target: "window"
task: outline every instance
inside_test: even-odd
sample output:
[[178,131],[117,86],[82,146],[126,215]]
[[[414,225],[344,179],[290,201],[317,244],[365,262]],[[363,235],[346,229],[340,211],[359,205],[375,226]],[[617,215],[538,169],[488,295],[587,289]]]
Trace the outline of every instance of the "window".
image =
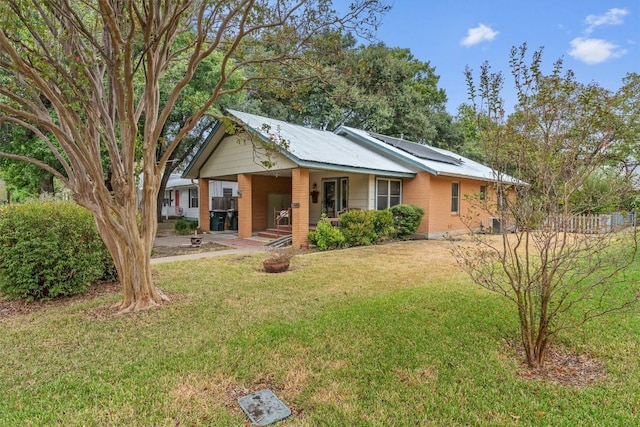
[[459,183],[457,182],[452,182],[451,191],[451,212],[454,213],[458,213],[459,211]]
[[378,179],[377,182],[376,204],[378,210],[386,209],[401,203],[401,195],[402,181],[393,179]]
[[173,191],[171,190],[166,190],[164,194],[165,194],[163,200],[163,206],[172,206],[173,204],[173,199],[172,194],[173,196]]
[[233,189],[231,188],[223,188],[223,197],[232,197],[233,193]]
[[339,196],[340,194],[340,210],[345,209],[349,207],[349,182],[348,178],[342,178],[340,181]]
[[198,189],[196,188],[194,189],[189,189],[189,208],[197,208],[199,205],[198,193]]
[[349,178],[331,178],[322,180],[323,202],[323,208],[322,212],[326,214],[330,217],[334,217],[342,210],[349,206]]
[[480,188],[480,199],[481,201],[485,201],[486,199],[486,195],[487,189],[486,185],[481,185]]

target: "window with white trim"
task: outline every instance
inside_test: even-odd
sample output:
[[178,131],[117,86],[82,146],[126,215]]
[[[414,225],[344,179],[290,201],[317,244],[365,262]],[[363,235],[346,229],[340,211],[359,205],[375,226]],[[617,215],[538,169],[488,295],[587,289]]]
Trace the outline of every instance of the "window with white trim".
[[173,206],[173,190],[166,190],[164,194],[165,194],[164,198],[163,199],[163,206]]
[[455,214],[459,213],[459,201],[460,187],[459,182],[452,182],[451,189],[451,212]]
[[189,203],[189,208],[197,208],[199,205],[199,199],[198,190],[197,188],[193,189],[190,188],[189,191],[189,199],[188,197]]
[[376,209],[381,210],[386,209],[401,203],[402,191],[402,181],[398,179],[377,178],[376,184],[377,182],[376,197]]

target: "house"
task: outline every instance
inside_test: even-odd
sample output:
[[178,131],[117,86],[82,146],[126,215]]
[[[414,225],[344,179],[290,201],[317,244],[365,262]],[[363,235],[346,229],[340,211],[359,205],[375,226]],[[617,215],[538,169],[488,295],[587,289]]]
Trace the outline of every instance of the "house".
[[[181,174],[171,174],[164,193],[162,212],[162,217],[182,217],[186,219],[199,220],[199,215],[202,197],[199,190],[199,181],[195,179],[186,179],[181,177]],[[208,201],[205,205],[208,211],[213,211],[216,199],[221,198],[232,198],[237,197],[237,182],[221,181],[212,181],[207,184],[208,190],[208,196],[203,198]]]
[[[488,184],[498,178],[495,170],[449,151],[348,127],[342,127],[334,132],[313,129],[247,113],[229,110],[228,115],[244,124],[246,132],[236,132],[223,122],[218,123],[184,172],[183,178],[191,179],[236,181],[238,185],[238,234],[240,238],[250,237],[252,233],[272,227],[277,213],[291,207],[292,243],[296,248],[308,245],[307,236],[311,226],[317,223],[323,213],[334,218],[344,208],[383,209],[401,203],[415,204],[425,209],[425,215],[418,230],[429,238],[468,230],[461,218],[470,206],[464,195],[487,195]],[[209,212],[202,206],[200,213],[200,228],[208,228]],[[487,214],[476,218],[474,226],[488,225],[491,217]],[[206,185],[200,185],[200,194],[210,194]]]

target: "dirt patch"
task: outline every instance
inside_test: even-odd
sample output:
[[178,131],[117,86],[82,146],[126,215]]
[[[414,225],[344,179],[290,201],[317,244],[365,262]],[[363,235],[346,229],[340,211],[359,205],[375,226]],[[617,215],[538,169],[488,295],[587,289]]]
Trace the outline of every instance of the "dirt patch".
[[175,229],[175,223],[179,220],[175,219],[170,219],[168,220],[164,220],[157,225],[158,229],[157,230],[156,237],[162,237],[179,236]]
[[8,301],[0,300],[0,320],[18,315],[25,315],[43,310],[62,307],[79,302],[86,301],[90,301],[96,298],[121,292],[120,282],[115,282],[103,282],[93,285],[83,293],[75,296],[57,298],[52,300],[37,300],[29,302],[22,300],[16,300]]
[[515,343],[508,343],[509,348],[509,352],[521,362],[519,372],[519,376],[524,379],[539,381],[549,381],[567,387],[584,388],[606,378],[607,372],[603,363],[588,355],[584,354],[577,354],[556,346],[548,349],[545,364],[542,368],[532,369],[526,365],[524,352],[520,345]]
[[203,241],[198,247],[187,244],[174,246],[154,246],[152,253],[152,258],[160,258],[164,257],[209,252],[229,249],[229,246],[224,245],[214,242]]

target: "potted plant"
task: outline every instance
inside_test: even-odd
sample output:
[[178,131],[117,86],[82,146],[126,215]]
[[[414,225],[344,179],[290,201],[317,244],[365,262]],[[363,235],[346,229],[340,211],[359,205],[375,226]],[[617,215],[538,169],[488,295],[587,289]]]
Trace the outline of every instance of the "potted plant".
[[193,236],[190,238],[192,247],[200,247],[200,246],[202,242],[202,237],[200,237],[199,238],[197,228],[194,232],[194,236]]
[[295,249],[289,246],[290,247],[283,247],[271,248],[267,250],[267,258],[263,262],[264,271],[270,273],[280,273],[288,270],[291,260],[295,255]]
[[310,194],[312,198],[312,203],[317,203],[318,201],[319,192],[317,189],[317,185],[315,182],[312,187],[312,192],[311,190]]

